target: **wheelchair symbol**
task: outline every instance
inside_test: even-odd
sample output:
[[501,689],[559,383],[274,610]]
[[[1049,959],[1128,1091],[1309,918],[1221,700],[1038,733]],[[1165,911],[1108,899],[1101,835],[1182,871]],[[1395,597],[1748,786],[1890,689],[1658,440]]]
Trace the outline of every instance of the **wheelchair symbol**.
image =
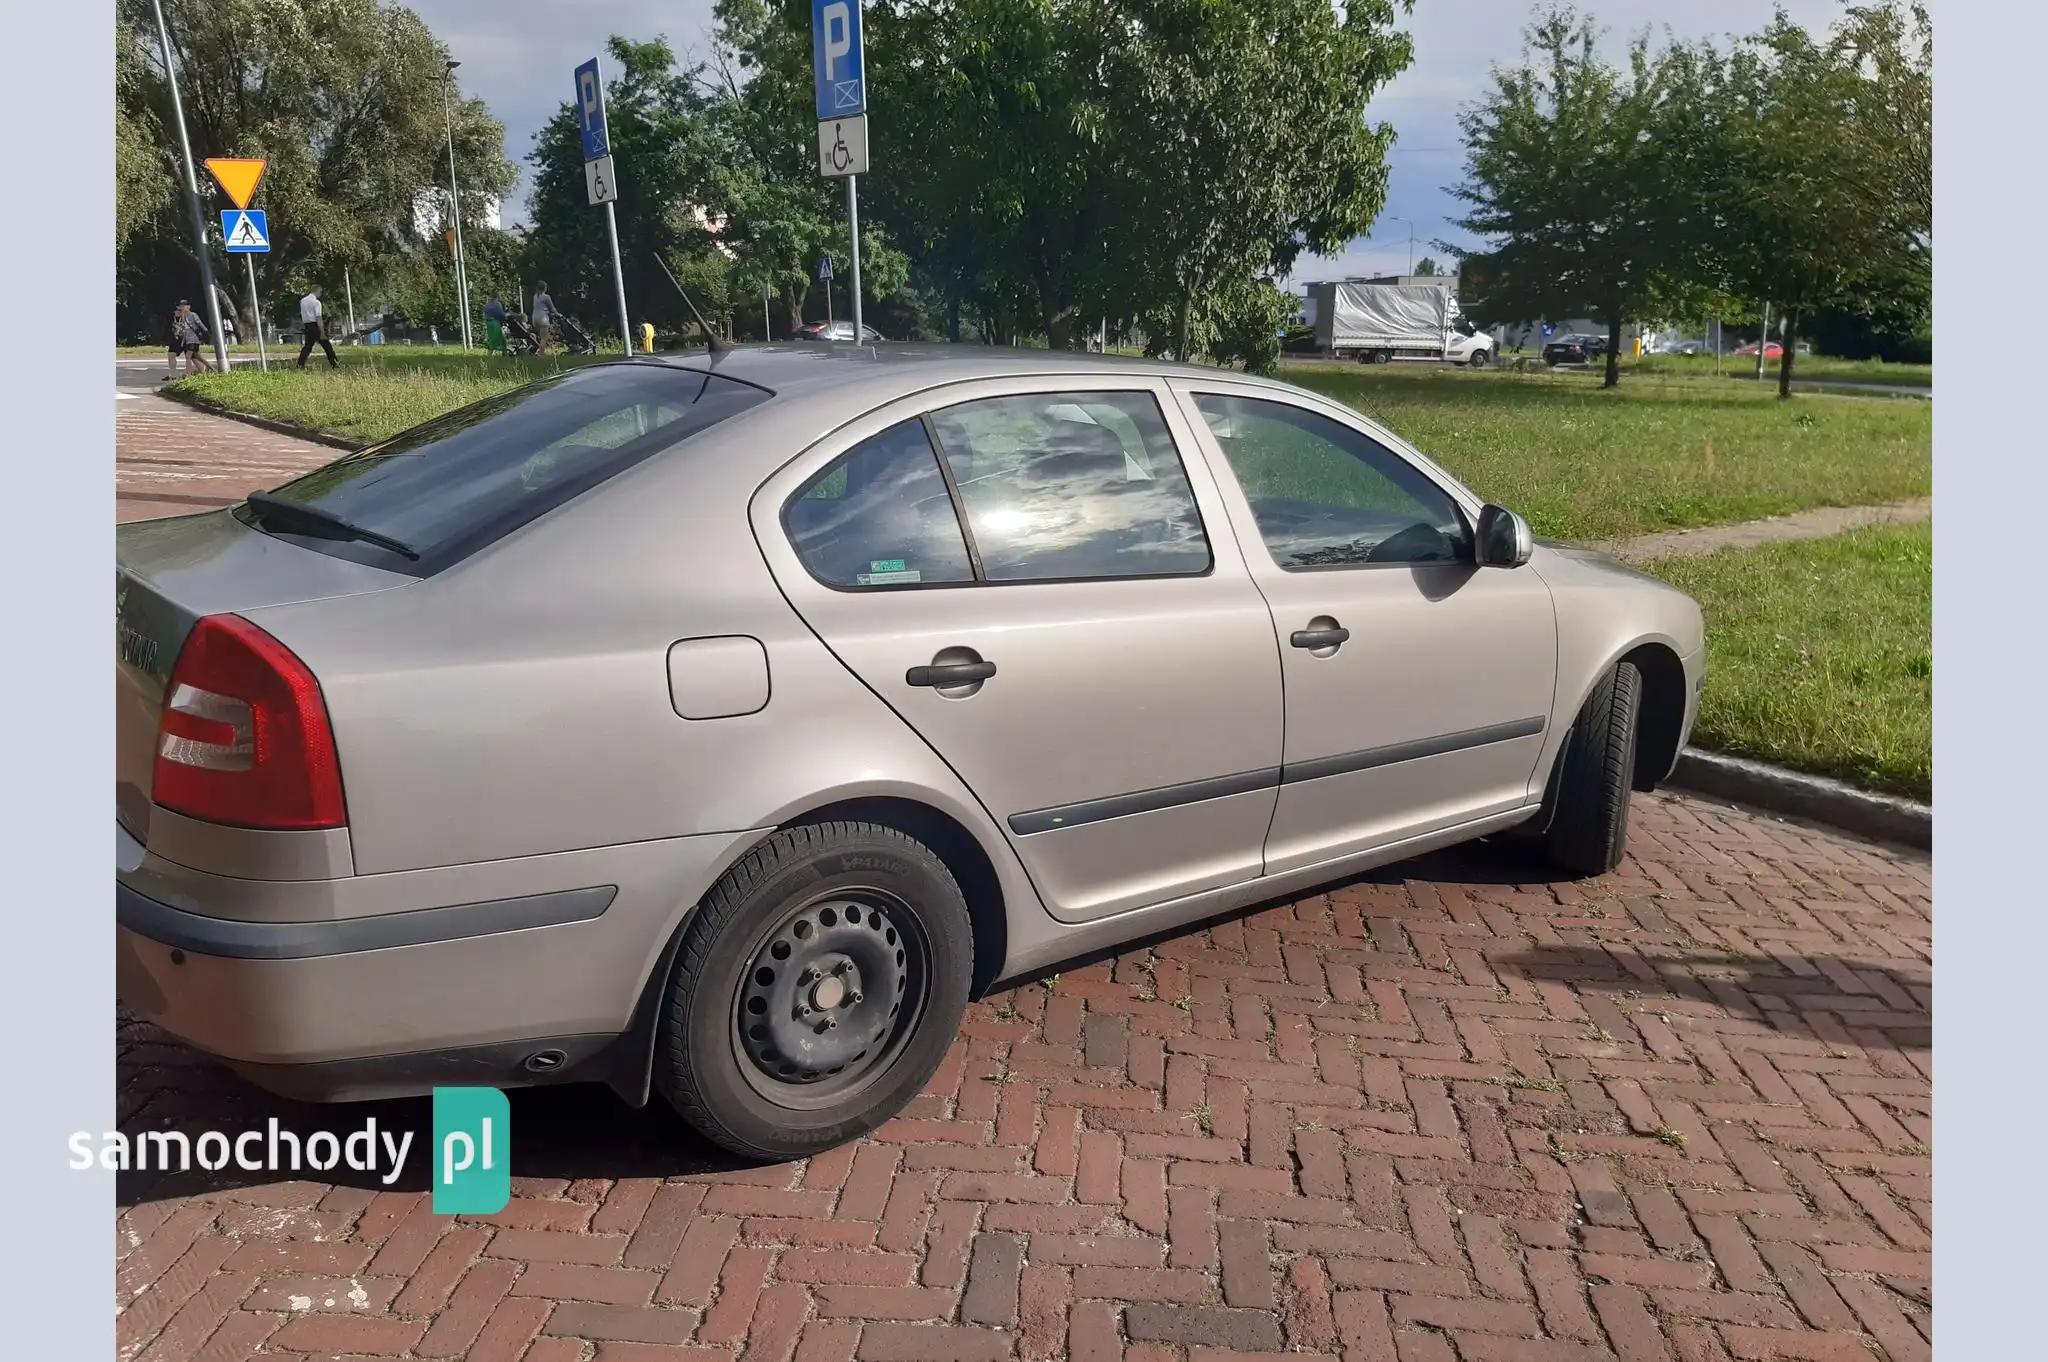
[[844,140],[844,124],[835,125],[835,142],[829,154],[832,167],[835,171],[844,172],[851,163],[852,155]]

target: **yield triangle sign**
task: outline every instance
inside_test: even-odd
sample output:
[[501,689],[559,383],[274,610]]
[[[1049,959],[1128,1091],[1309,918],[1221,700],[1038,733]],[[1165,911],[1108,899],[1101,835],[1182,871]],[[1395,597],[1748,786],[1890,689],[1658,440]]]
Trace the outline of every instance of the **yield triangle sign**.
[[258,158],[207,158],[205,164],[236,208],[247,208],[265,173],[267,160]]
[[267,235],[264,230],[265,224],[257,214],[247,211],[239,211],[232,215],[233,221],[227,233],[226,242],[228,249],[246,251],[266,251],[268,247]]

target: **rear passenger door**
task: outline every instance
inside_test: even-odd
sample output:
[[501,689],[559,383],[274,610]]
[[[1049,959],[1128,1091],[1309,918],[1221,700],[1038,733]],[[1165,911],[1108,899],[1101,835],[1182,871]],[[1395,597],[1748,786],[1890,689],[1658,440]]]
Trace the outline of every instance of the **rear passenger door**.
[[1158,383],[1075,379],[991,381],[889,406],[846,427],[773,478],[754,500],[755,531],[787,596],[828,647],[953,767],[1003,828],[1052,913],[1066,921],[1091,919],[1258,877],[1281,751],[1280,676],[1268,612],[1231,540],[1215,484],[1199,460],[1182,458],[1190,429]]

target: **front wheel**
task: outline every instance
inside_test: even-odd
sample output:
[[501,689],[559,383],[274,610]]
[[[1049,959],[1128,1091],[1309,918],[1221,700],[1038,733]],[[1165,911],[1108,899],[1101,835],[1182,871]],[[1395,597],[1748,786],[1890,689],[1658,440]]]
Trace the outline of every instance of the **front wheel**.
[[1581,708],[1560,757],[1554,807],[1545,839],[1545,853],[1555,865],[1577,876],[1592,876],[1614,870],[1624,853],[1639,724],[1641,677],[1634,663],[1620,662],[1600,680]]
[[964,1012],[973,964],[972,928],[964,896],[946,864],[929,848],[893,828],[855,821],[783,828],[747,855],[710,892],[687,921],[663,1013],[655,1077],[661,1090],[686,1121],[715,1143],[750,1158],[801,1158],[873,1130],[916,1095],[940,1063]]
[[1486,367],[1490,361],[1490,353],[1484,350],[1476,350],[1469,357],[1467,362],[1469,366],[1476,369]]

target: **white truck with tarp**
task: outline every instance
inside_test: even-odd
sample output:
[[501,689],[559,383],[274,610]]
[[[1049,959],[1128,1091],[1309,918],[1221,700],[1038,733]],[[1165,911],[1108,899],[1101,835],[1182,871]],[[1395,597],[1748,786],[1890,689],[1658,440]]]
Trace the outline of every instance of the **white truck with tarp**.
[[1312,316],[1317,346],[1325,355],[1381,364],[1397,360],[1426,360],[1482,367],[1492,361],[1495,342],[1460,313],[1454,289],[1446,284],[1332,281],[1309,285],[1307,312]]

